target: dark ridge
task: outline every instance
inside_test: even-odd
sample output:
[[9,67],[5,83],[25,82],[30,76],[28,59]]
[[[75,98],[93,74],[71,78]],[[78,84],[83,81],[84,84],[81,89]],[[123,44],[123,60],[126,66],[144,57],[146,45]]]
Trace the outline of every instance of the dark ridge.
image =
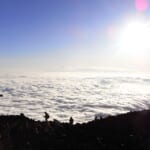
[[66,123],[62,123],[56,120],[52,121],[47,121],[47,120],[43,122],[39,121],[35,121],[26,117],[22,114],[18,116],[0,116],[0,150],[150,150],[150,110],[143,110],[145,111],[133,112],[116,116],[109,117],[104,119],[96,120],[86,123],[78,124],[73,125],[73,118],[70,118],[70,122]]

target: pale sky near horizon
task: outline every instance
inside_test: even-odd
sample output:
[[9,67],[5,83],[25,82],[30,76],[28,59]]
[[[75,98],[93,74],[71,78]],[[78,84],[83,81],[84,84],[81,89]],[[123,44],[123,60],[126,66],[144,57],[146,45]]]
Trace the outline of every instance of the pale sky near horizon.
[[[148,71],[150,67],[149,56],[149,46],[142,46],[148,43],[144,42],[149,38],[146,39],[146,37],[138,49],[138,43],[141,39],[132,40],[135,36],[131,34],[131,42],[126,40],[130,39],[130,35],[126,35],[123,42],[119,40],[122,38],[120,36],[126,28],[127,24],[131,22],[136,22],[133,20],[138,20],[142,25],[147,23],[149,28],[150,14],[150,0],[1,0],[0,5],[0,70],[25,70],[60,71],[73,70],[109,68],[118,69],[125,69],[143,71]],[[148,36],[142,32],[149,31],[135,24],[135,33],[140,29],[141,29],[137,36]],[[129,45],[127,48],[124,44]],[[130,30],[126,31],[130,33]]]

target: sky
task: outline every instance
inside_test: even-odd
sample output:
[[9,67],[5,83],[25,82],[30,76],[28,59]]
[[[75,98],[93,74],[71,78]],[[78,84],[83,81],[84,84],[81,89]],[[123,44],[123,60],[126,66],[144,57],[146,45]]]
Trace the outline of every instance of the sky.
[[[123,34],[124,28],[127,28],[127,24],[135,20],[139,20],[143,24],[149,24],[150,16],[150,1],[146,0],[0,0],[0,70],[17,71],[21,70],[26,71],[64,71],[87,70],[98,70],[102,68],[111,69],[125,69],[142,71],[149,70],[149,60],[148,56],[150,56],[148,51],[149,47],[143,47],[141,43],[141,50],[136,51],[137,47],[135,46],[139,39],[133,40],[131,45],[124,50],[125,45],[130,45],[129,40],[130,35],[128,35],[120,43],[121,35]],[[135,50],[131,53],[131,47]],[[143,33],[143,29],[139,35],[139,36]],[[138,27],[136,23],[135,28]],[[139,27],[135,32],[138,31]],[[144,38],[145,34],[143,34]]]

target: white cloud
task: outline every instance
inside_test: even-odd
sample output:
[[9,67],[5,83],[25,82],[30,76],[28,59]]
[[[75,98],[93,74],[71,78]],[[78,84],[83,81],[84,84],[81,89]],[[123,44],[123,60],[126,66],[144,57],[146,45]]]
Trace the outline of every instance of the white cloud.
[[18,114],[23,112],[28,116],[37,119],[44,119],[42,113],[46,111],[50,113],[51,118],[55,118],[64,121],[68,121],[69,117],[73,116],[77,122],[87,121],[93,119],[95,114],[109,115],[113,114],[126,112],[132,110],[137,110],[150,108],[150,94],[150,79],[148,76],[140,75],[115,74],[105,73],[96,74],[92,73],[80,73],[76,74],[72,73],[51,73],[47,74],[43,74],[39,75],[35,74],[11,75],[1,75],[0,80],[0,92],[5,96],[0,99],[0,114]]

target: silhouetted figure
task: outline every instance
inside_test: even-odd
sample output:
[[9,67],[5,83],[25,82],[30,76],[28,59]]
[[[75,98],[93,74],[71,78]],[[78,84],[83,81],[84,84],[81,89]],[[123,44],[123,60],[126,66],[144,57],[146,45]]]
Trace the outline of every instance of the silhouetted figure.
[[94,120],[97,121],[98,120],[98,116],[96,114]]
[[0,94],[0,97],[3,97],[3,94]]
[[72,117],[70,117],[69,122],[70,125],[73,125],[74,121]]
[[43,112],[45,113],[45,116],[44,117],[46,122],[47,122],[49,118],[49,114],[47,112]]
[[21,118],[22,117],[24,117],[26,116],[22,113],[20,113]]

